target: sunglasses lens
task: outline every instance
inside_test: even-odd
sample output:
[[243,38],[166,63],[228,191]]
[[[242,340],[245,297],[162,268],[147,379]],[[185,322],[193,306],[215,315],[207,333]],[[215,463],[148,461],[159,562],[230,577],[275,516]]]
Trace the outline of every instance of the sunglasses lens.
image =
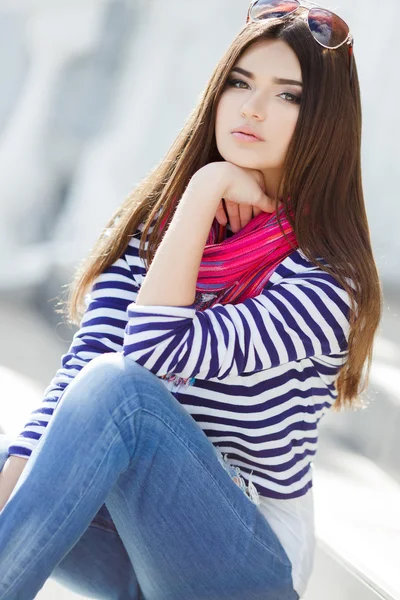
[[346,40],[349,32],[349,27],[341,18],[328,10],[312,8],[309,13],[308,20],[310,29],[315,38],[322,44],[327,47],[333,48],[338,46]]
[[258,0],[252,7],[250,15],[255,20],[261,20],[271,18],[281,18],[295,11],[299,5],[297,1],[293,0]]

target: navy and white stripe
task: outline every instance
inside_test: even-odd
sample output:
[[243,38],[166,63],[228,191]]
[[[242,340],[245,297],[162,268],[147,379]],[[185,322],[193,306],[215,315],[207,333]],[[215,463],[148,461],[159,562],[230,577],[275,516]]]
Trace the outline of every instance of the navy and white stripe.
[[[252,474],[252,480],[261,495],[281,499],[295,498],[304,495],[312,485],[312,463],[317,447],[319,421],[337,398],[335,383],[339,370],[346,358],[349,329],[349,297],[334,278],[309,262],[300,250],[295,251],[280,264],[261,294],[236,305],[217,305],[199,312],[196,307],[140,306],[135,305],[136,296],[145,275],[145,267],[138,254],[139,239],[137,235],[131,238],[126,253],[96,279],[88,299],[87,309],[69,350],[62,358],[62,365],[46,390],[43,403],[32,414],[24,429],[9,450],[10,455],[29,456],[44,430],[63,391],[82,367],[98,354],[113,351],[120,352],[154,373],[189,412],[212,442],[240,468],[244,478]],[[195,378],[193,386],[175,382]]]

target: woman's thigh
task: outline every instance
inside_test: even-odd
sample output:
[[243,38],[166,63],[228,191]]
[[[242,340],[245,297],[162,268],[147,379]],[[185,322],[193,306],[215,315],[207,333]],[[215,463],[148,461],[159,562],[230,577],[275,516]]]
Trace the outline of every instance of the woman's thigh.
[[[54,570],[51,577],[61,584],[77,593],[100,600],[138,600],[142,598],[137,580],[132,565],[106,506],[103,504],[87,529],[76,544],[61,561]],[[7,459],[7,450],[12,441],[11,437],[0,433],[0,473]]]

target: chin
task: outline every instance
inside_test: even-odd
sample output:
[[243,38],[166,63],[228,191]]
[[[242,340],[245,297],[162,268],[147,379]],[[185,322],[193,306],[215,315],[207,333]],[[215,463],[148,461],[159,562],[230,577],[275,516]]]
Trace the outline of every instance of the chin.
[[219,150],[220,155],[225,161],[230,162],[238,166],[245,168],[259,169],[264,168],[259,165],[259,161],[255,160],[248,151],[244,150],[243,152],[234,151],[230,150],[223,151]]

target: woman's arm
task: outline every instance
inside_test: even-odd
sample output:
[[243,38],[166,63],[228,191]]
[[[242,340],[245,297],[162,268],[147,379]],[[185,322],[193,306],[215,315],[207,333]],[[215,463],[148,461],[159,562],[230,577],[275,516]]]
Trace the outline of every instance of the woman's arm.
[[345,361],[350,330],[349,323],[350,297],[333,276],[320,270],[296,251],[292,257],[288,257],[285,268],[280,275],[276,272],[260,294],[235,304],[216,304],[202,311],[193,307],[175,306],[139,306],[134,304],[128,305],[128,322],[125,332],[123,354],[160,377],[176,376],[180,378],[205,380],[212,379],[225,380],[229,377],[248,375],[292,362],[320,356],[335,355]]
[[0,475],[0,512],[7,502],[21,475],[27,463],[27,459],[15,456],[9,456]]
[[191,180],[179,202],[172,221],[157,250],[149,270],[142,284],[136,300],[137,305],[186,306],[194,303],[196,294],[196,284],[202,257],[207,239],[221,196],[220,192],[222,179],[214,168],[210,174],[206,174],[200,169]]
[[216,214],[220,211],[221,198],[225,198],[227,204],[241,205],[250,208],[254,207],[267,212],[274,212],[276,203],[263,193],[263,176],[259,170],[242,168],[230,162],[223,161],[208,164],[197,171],[192,177],[179,203],[172,220],[156,252],[153,260],[136,300],[138,306],[156,305],[160,306],[179,307],[193,304],[196,296],[196,285],[201,261],[209,232]]

